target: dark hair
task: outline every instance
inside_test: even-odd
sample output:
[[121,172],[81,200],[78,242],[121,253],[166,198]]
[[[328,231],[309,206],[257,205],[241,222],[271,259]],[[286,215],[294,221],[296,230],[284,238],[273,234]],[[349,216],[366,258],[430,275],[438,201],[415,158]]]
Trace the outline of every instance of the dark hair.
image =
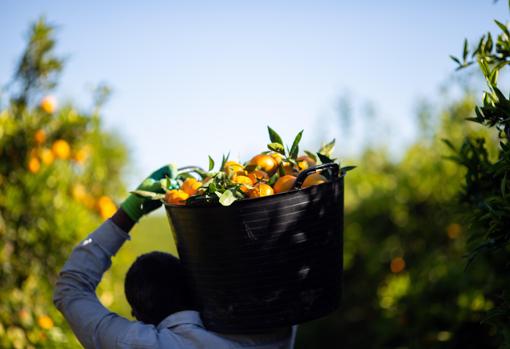
[[157,251],[145,254],[138,257],[128,270],[125,280],[125,294],[128,302],[132,308],[133,315],[139,320],[147,323],[156,325],[169,315],[176,312],[184,310],[190,310],[194,308],[194,303],[186,272],[178,259],[170,254]]

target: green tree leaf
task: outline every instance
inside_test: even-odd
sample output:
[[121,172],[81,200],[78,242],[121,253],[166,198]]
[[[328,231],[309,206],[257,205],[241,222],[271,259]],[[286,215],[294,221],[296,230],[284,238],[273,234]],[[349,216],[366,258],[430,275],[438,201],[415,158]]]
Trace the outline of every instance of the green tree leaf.
[[236,197],[231,190],[227,190],[220,195],[222,196],[219,196],[219,201],[221,205],[225,206],[229,206],[238,199]]
[[212,171],[214,167],[215,163],[211,156],[210,155],[208,156],[209,160],[209,171]]
[[299,151],[299,143],[302,137],[303,131],[305,130],[301,130],[296,136],[289,152],[289,157],[293,159],[296,159],[298,155]]
[[274,151],[283,155],[285,155],[285,150],[283,145],[279,143],[271,143],[267,145],[268,149]]
[[278,133],[271,128],[272,127],[267,126],[267,127],[269,133],[269,137],[272,143],[278,143],[282,145],[283,145],[283,143],[282,139]]

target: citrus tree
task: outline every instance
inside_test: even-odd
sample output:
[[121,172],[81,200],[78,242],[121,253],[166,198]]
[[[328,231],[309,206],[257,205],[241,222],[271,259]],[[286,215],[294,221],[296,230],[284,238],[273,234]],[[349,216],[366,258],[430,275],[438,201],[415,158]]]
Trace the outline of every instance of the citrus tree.
[[483,314],[494,306],[494,301],[485,289],[485,276],[489,270],[488,263],[479,263],[471,274],[464,271],[465,259],[466,225],[458,214],[457,194],[465,171],[460,165],[445,159],[449,149],[441,140],[447,136],[459,142],[467,135],[484,135],[494,149],[494,134],[475,125],[466,125],[464,119],[472,110],[475,104],[474,97],[467,96],[457,101],[446,101],[444,107],[429,115],[430,132],[426,132],[397,159],[378,148],[368,148],[361,157],[353,161],[358,167],[347,175],[345,180],[344,293],[340,309],[329,317],[300,326],[298,333],[298,348],[323,347],[338,348],[494,348],[498,342],[487,326],[480,324]]
[[30,27],[27,44],[12,79],[6,87],[0,107],[0,281],[0,348],[23,348],[38,347],[47,348],[79,346],[52,303],[52,285],[72,246],[117,209],[113,199],[124,191],[120,176],[127,154],[125,146],[116,135],[103,131],[99,111],[109,92],[106,87],[97,88],[90,111],[81,111],[70,103],[60,106],[50,92],[57,86],[59,76],[63,68],[63,60],[54,53],[56,29],[41,18]]
[[495,23],[499,31],[496,35],[489,33],[483,35],[474,47],[470,48],[467,39],[464,43],[464,48],[461,58],[451,57],[458,65],[458,69],[464,69],[476,64],[484,77],[488,88],[483,94],[480,105],[475,108],[476,114],[468,120],[493,130],[498,136],[497,156],[491,157],[488,150],[486,137],[466,138],[461,146],[456,147],[452,142],[448,142],[456,155],[452,158],[466,168],[466,173],[460,196],[464,205],[465,219],[469,225],[469,242],[468,246],[469,258],[469,265],[472,266],[484,260],[491,264],[486,276],[486,289],[492,296],[495,307],[488,312],[484,322],[492,325],[504,339],[505,347],[510,347],[510,280],[508,276],[510,268],[510,100],[507,96],[508,88],[504,89],[499,85],[499,77],[502,73],[507,72],[510,61],[510,31],[507,25],[496,20]]

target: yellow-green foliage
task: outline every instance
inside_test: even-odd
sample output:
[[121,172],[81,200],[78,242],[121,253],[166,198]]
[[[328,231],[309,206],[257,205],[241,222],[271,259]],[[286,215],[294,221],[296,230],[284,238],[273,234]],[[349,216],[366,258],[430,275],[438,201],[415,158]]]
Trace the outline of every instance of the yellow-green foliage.
[[74,245],[117,209],[112,199],[125,192],[119,175],[126,160],[125,145],[115,136],[102,128],[97,103],[91,112],[84,112],[69,104],[58,107],[52,97],[48,97],[49,88],[54,87],[61,61],[53,56],[53,29],[41,20],[30,29],[30,40],[19,66],[13,86],[19,89],[11,92],[10,101],[0,109],[0,318],[0,348],[21,348],[40,347],[45,348],[68,347],[77,345],[67,326],[51,302],[52,287],[58,272]]

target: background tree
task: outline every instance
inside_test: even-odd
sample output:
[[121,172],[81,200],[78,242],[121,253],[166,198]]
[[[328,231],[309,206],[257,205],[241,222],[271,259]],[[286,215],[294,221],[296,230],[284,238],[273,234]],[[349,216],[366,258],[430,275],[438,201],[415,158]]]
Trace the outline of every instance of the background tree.
[[462,58],[451,57],[458,65],[458,69],[464,69],[476,63],[485,78],[488,90],[483,93],[481,104],[475,108],[476,115],[469,120],[496,131],[498,135],[498,147],[496,157],[491,157],[487,147],[487,141],[485,137],[466,138],[458,150],[451,141],[446,141],[457,154],[452,158],[467,169],[461,193],[461,200],[464,206],[465,219],[469,226],[469,234],[468,245],[471,270],[484,259],[489,265],[486,277],[486,292],[495,305],[488,313],[484,321],[492,325],[504,339],[504,347],[510,347],[510,281],[508,277],[510,268],[510,101],[501,90],[498,79],[502,72],[507,72],[510,61],[510,32],[507,25],[495,20],[499,33],[493,36],[490,32],[482,36],[471,51],[468,43],[465,39]]
[[457,101],[449,101],[439,112],[427,104],[417,113],[420,119],[427,112],[432,132],[422,132],[420,138],[406,150],[401,159],[396,160],[380,148],[368,148],[360,158],[353,161],[358,167],[347,175],[345,210],[345,255],[344,294],[341,308],[329,317],[300,326],[298,337],[299,348],[319,347],[376,348],[492,348],[498,344],[488,327],[480,324],[484,311],[492,307],[493,302],[485,292],[485,276],[490,266],[482,262],[469,274],[464,272],[465,225],[458,220],[456,197],[464,172],[461,166],[443,159],[448,149],[440,140],[446,136],[459,141],[467,135],[483,134],[494,145],[494,136],[479,127],[465,125],[464,118],[474,108],[474,98],[467,96]]
[[55,97],[48,94],[57,85],[59,74],[63,68],[63,60],[54,54],[55,38],[55,27],[40,19],[30,28],[27,46],[20,60],[13,80],[9,85],[10,99],[0,111],[0,280],[0,347],[5,348],[45,347],[50,348],[79,346],[51,302],[52,285],[58,272],[74,244],[117,209],[112,199],[125,191],[120,178],[121,171],[126,161],[126,147],[116,135],[104,131],[99,114],[99,107],[107,95],[105,88],[99,89],[91,112],[81,111],[70,103],[57,108]]

